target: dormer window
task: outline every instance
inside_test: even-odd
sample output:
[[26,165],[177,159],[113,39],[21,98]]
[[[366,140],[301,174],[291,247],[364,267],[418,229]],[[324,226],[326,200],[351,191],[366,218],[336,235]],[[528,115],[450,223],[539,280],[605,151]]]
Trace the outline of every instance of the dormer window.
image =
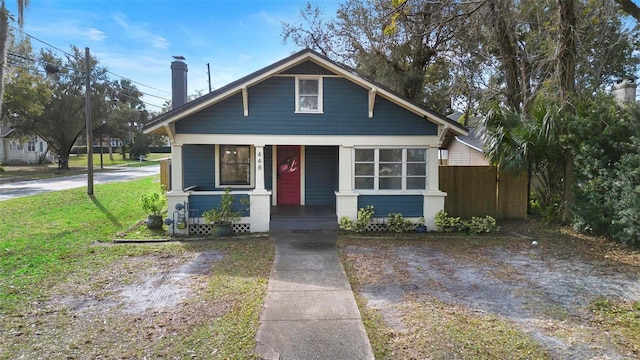
[[323,113],[322,92],[322,77],[296,77],[296,84],[295,88],[296,96],[296,112],[301,113]]

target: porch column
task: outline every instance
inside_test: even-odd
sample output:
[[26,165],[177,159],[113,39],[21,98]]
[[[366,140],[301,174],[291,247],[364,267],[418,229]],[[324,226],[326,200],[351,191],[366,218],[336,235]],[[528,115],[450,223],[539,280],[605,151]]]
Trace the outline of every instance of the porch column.
[[269,231],[271,200],[271,191],[267,191],[265,188],[264,153],[264,144],[254,145],[255,149],[255,189],[249,192],[250,200],[250,232],[265,232]]
[[183,210],[177,210],[176,205],[184,206],[185,203],[188,203],[189,193],[184,191],[183,178],[183,173],[182,144],[172,144],[171,165],[171,182],[172,190],[167,193],[167,200],[168,210],[167,217],[173,221],[173,224],[167,225],[167,227],[171,235],[189,235],[189,230],[188,225],[181,229],[179,229],[177,224],[179,215],[185,215],[188,219],[188,214]]
[[439,191],[439,169],[438,152],[438,148],[430,147],[427,152],[428,176],[428,191]]
[[428,169],[428,190],[424,195],[423,212],[423,216],[425,219],[425,224],[429,231],[435,231],[437,228],[435,222],[435,215],[440,211],[444,209],[444,205],[446,193],[439,190],[439,173],[438,148],[432,147],[428,149],[427,157]]
[[353,191],[353,145],[344,145],[339,147],[339,181],[338,183],[339,191],[335,192],[336,198],[336,214],[338,218],[345,216],[349,217],[353,221],[355,221],[357,217],[358,205],[358,194]]
[[172,147],[171,181],[172,189],[174,190],[183,191],[184,187],[183,182],[183,173],[182,144],[173,144]]

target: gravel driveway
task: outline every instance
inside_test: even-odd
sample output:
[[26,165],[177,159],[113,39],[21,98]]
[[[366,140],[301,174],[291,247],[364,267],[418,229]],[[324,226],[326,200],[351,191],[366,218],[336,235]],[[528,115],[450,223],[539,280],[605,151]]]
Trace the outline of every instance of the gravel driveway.
[[[503,229],[499,238],[479,237],[438,238],[432,237],[394,243],[394,240],[369,239],[353,239],[342,242],[342,255],[358,285],[355,290],[366,299],[367,307],[380,312],[395,337],[411,336],[413,331],[408,324],[412,309],[434,302],[470,313],[474,316],[496,318],[509,323],[544,349],[550,359],[630,359],[640,357],[640,344],[629,343],[628,339],[599,327],[594,314],[594,304],[605,301],[622,304],[640,304],[640,254],[600,239],[586,238],[544,230],[543,226],[533,228],[527,223],[515,223]],[[422,347],[398,353],[418,358],[439,358]],[[536,246],[531,244],[534,239],[540,243]]]

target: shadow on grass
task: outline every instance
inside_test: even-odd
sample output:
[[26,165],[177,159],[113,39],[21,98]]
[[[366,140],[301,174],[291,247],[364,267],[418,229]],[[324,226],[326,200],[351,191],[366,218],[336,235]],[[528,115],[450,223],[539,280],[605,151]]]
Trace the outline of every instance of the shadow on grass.
[[119,227],[122,227],[122,225],[118,219],[118,218],[113,215],[110,211],[105,208],[95,196],[96,195],[89,195],[92,201],[99,210],[108,218],[110,222]]

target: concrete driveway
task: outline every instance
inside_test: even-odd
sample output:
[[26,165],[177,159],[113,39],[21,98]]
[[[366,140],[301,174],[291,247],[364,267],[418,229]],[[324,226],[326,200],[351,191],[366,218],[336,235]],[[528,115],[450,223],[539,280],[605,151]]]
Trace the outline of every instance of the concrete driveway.
[[[4,184],[0,184],[0,201],[39,194],[43,193],[87,186],[87,174],[82,175],[78,175],[37,180],[15,182]],[[156,175],[161,171],[159,165],[130,168],[116,168],[112,171],[107,171],[94,173],[94,184],[100,184],[119,181],[126,181],[138,178]]]

